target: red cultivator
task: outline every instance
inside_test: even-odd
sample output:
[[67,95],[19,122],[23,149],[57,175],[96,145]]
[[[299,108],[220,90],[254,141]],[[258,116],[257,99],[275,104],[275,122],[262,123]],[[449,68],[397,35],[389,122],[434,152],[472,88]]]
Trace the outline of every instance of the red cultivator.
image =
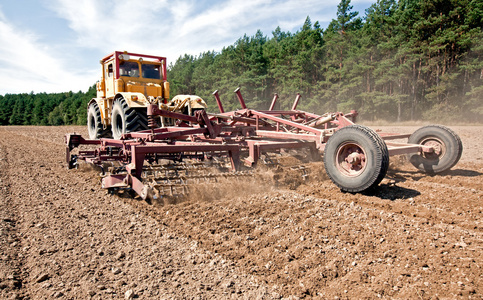
[[[340,189],[349,192],[360,192],[377,186],[385,176],[388,168],[390,155],[408,154],[412,164],[420,170],[430,173],[442,172],[454,166],[461,157],[462,147],[460,138],[450,129],[437,125],[423,127],[411,135],[377,133],[369,128],[353,124],[358,113],[330,113],[319,115],[302,111],[296,109],[300,96],[298,95],[291,110],[285,111],[272,110],[278,97],[276,94],[268,111],[260,111],[247,108],[239,89],[235,91],[242,109],[225,113],[216,90],[214,94],[221,113],[215,114],[208,113],[204,110],[198,110],[191,116],[163,110],[154,104],[148,106],[149,130],[123,134],[120,140],[104,138],[97,140],[87,140],[76,134],[66,134],[66,157],[69,168],[75,167],[80,160],[101,166],[106,162],[118,162],[118,167],[111,167],[102,180],[102,186],[107,189],[130,188],[144,199],[161,197],[180,189],[184,190],[193,181],[221,176],[243,175],[242,166],[255,167],[262,154],[283,149],[307,149],[315,161],[323,154],[327,174]],[[157,124],[159,117],[177,119],[177,126],[159,128]],[[95,150],[79,150],[77,155],[71,155],[71,151],[81,145],[97,145]],[[388,141],[409,137],[409,143],[396,143]],[[208,166],[216,166],[226,172],[206,171]]]

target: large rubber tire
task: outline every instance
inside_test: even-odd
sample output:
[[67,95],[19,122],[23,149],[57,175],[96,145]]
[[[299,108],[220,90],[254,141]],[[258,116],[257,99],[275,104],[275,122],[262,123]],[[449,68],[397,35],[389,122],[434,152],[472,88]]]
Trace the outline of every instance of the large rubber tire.
[[121,139],[122,134],[131,132],[144,130],[148,129],[147,108],[130,108],[124,98],[119,98],[114,101],[113,105],[111,118],[112,130],[112,135],[114,139]]
[[413,144],[417,144],[429,146],[433,146],[436,152],[432,153],[423,153],[409,154],[408,159],[415,167],[421,171],[431,174],[439,173],[451,169],[460,160],[463,150],[463,146],[460,138],[453,130],[441,125],[429,125],[416,130],[409,138],[408,143]]
[[387,147],[385,143],[377,133],[371,129],[360,125],[351,125],[337,130],[329,139],[325,147],[324,156],[324,163],[326,171],[331,180],[343,191],[350,192],[360,192],[368,190],[378,185],[386,175],[389,164],[389,155]]
[[97,139],[105,137],[110,137],[111,133],[110,127],[103,129],[101,118],[101,114],[98,104],[94,102],[89,105],[87,113],[87,124],[89,136],[90,139]]

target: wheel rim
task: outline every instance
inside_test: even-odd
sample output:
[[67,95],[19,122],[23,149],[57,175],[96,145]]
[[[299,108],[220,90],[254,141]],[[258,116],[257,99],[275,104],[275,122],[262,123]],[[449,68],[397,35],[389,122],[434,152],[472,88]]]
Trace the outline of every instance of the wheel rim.
[[344,175],[350,177],[354,177],[358,176],[363,173],[366,167],[366,155],[362,147],[356,143],[352,142],[346,142],[339,146],[336,153],[336,166],[339,171]]
[[432,152],[422,152],[422,156],[426,159],[430,161],[437,161],[444,157],[446,152],[446,148],[445,143],[441,140],[435,137],[431,137],[425,139],[420,142],[421,145],[429,147],[431,147],[435,150]]

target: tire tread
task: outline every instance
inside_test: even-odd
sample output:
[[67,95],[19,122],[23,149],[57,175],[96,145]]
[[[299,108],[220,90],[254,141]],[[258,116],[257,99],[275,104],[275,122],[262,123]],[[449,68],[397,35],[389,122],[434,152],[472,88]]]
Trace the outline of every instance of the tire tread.
[[[331,139],[335,136],[339,136],[351,131],[356,131],[370,140],[374,147],[378,151],[376,158],[374,169],[370,177],[358,186],[356,187],[351,187],[338,180],[336,174],[332,174],[332,168],[330,165],[330,159],[328,154],[324,152],[324,164],[329,178],[342,190],[348,192],[360,192],[371,189],[377,186],[384,178],[386,176],[389,165],[389,152],[384,141],[376,132],[369,128],[361,125],[352,125],[339,129],[331,138]],[[330,138],[325,148],[331,143]]]

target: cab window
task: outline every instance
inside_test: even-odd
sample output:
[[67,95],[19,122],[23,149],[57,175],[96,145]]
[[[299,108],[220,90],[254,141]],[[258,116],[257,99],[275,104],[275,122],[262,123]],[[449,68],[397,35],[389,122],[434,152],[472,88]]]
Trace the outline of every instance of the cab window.
[[143,78],[155,79],[159,79],[161,78],[160,67],[159,65],[144,64],[143,66],[142,64],[142,72]]
[[113,65],[111,64],[109,64],[107,70],[107,77],[112,77],[113,75]]
[[122,61],[119,65],[120,76],[137,77],[139,77],[139,68],[138,63],[134,62],[126,61]]

